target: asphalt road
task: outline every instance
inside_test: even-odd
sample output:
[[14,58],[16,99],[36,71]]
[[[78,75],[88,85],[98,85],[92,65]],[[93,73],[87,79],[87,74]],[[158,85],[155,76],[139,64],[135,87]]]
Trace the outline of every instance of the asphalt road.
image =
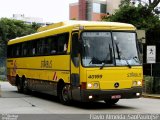
[[[103,101],[101,101],[93,103],[86,103],[74,102],[69,106],[62,105],[57,99],[56,97],[49,95],[39,93],[35,92],[31,95],[27,95],[18,93],[16,87],[11,86],[8,82],[0,82],[1,89],[0,106],[0,114],[40,114],[50,114],[52,118],[52,115],[57,116],[56,120],[64,118],[63,114],[78,114],[78,116],[82,117],[82,113],[84,118],[85,114],[88,120],[91,117],[90,114],[149,114],[156,114],[160,113],[160,99],[143,98],[135,99],[124,99],[120,100],[117,104],[111,107],[107,106]],[[40,116],[41,119],[45,116]],[[66,118],[71,119],[69,116]],[[59,116],[62,115],[61,117]]]

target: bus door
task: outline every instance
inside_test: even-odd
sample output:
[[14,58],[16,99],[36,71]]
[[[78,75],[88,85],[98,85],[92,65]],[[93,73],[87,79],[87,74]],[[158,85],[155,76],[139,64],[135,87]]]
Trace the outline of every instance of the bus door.
[[72,94],[72,98],[75,100],[79,100],[80,98],[80,88],[79,90],[80,82],[80,72],[79,68],[80,64],[80,58],[79,49],[80,47],[78,39],[79,38],[78,36],[78,32],[73,32],[72,35],[71,50],[71,78]]

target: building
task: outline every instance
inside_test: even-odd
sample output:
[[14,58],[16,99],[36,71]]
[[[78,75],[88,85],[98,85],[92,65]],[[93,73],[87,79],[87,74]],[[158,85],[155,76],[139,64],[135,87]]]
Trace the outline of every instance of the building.
[[69,8],[70,12],[69,10],[70,15],[69,18],[73,20],[75,19],[78,20],[85,20],[100,21],[102,17],[102,16],[106,16],[110,14],[113,14],[115,10],[119,8],[119,3],[120,5],[121,0],[79,0],[79,2],[78,3],[74,3],[70,4]]
[[69,6],[69,18],[70,20],[74,19],[78,20],[79,18],[79,3],[71,3]]
[[28,24],[36,23],[41,25],[45,25],[48,23],[43,22],[43,18],[33,17],[27,17],[23,14],[13,14],[13,15],[12,19],[21,20]]
[[119,9],[119,6],[121,2],[121,0],[106,0],[107,7],[107,11],[109,14],[113,14],[115,11],[115,10]]

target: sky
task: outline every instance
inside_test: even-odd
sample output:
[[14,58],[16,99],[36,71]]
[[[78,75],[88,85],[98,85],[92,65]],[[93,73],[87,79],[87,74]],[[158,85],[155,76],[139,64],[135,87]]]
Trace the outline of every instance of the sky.
[[12,14],[24,14],[26,18],[27,17],[34,17],[43,18],[43,22],[57,22],[69,20],[69,3],[79,2],[77,1],[79,0],[0,0],[0,5],[1,3],[0,10],[0,18],[5,17],[10,18],[14,15]]

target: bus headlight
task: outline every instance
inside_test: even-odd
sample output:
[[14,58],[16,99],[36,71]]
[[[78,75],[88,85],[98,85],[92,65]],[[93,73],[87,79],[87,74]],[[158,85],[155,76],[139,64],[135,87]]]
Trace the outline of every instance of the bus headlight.
[[137,81],[133,81],[132,84],[132,86],[137,86]]
[[99,89],[99,82],[90,82],[92,83],[88,83],[87,86],[89,89]]
[[143,83],[140,81],[133,81],[132,84],[132,86],[139,86]]
[[93,87],[94,85],[94,88],[99,88],[99,84],[98,83],[94,83]]
[[140,86],[142,83],[141,81],[138,81],[137,84],[138,85]]
[[92,88],[92,84],[90,83],[87,84],[88,88]]

